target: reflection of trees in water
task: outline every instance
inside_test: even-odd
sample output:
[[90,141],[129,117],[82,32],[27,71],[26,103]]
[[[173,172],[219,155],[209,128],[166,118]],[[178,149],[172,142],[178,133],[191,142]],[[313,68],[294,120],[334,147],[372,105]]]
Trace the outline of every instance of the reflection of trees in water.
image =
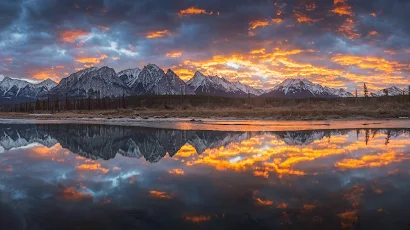
[[[328,138],[329,143],[332,136],[346,135],[353,130],[322,130],[300,131],[262,132],[239,132],[217,131],[196,131],[174,130],[101,125],[77,124],[49,124],[43,125],[25,124],[0,124],[0,144],[4,150],[9,150],[13,148],[26,146],[31,143],[39,143],[45,146],[50,147],[58,143],[72,152],[88,158],[97,159],[112,159],[118,153],[124,156],[138,158],[143,157],[150,162],[157,162],[164,157],[167,153],[172,157],[186,144],[191,144],[199,155],[207,149],[211,149],[229,145],[231,143],[239,143],[258,135],[271,135],[291,146],[307,146],[311,144],[316,140]],[[386,134],[386,139],[385,144],[388,145],[391,138],[399,136],[405,133],[410,133],[409,129],[364,129],[364,136],[366,145],[379,134]],[[363,129],[356,129],[356,138],[358,142]]]

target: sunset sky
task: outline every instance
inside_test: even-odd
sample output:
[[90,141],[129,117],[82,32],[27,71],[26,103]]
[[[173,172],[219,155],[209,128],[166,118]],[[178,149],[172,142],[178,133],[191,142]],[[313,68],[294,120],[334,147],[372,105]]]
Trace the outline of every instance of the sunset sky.
[[403,88],[410,84],[410,0],[318,0],[314,1],[290,0],[286,1],[254,0],[140,0],[136,1],[118,0],[0,0],[0,75],[35,80],[50,78],[57,81],[82,68],[107,65],[118,71],[128,68],[140,68],[149,63],[154,63],[165,70],[170,67],[184,80],[190,79],[196,70],[211,75],[223,76],[230,80],[240,81],[255,87],[267,89],[287,78],[304,78],[326,86],[345,88],[352,92],[366,82],[371,91],[394,85]]

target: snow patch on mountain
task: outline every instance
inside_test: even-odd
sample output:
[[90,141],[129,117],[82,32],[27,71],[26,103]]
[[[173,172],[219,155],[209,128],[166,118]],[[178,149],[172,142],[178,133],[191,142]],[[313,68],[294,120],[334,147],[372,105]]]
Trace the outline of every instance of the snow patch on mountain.
[[40,93],[45,93],[49,91],[49,90],[58,84],[50,79],[47,79],[39,83],[35,84],[24,80],[18,79],[14,79],[9,77],[5,77],[0,83],[0,97],[4,98],[15,99],[17,98],[32,99],[36,98]]
[[136,81],[138,77],[142,70],[138,68],[134,68],[136,69],[128,69],[120,71],[117,75],[128,87],[131,87]]
[[159,80],[157,84],[156,83],[150,91],[150,93],[157,95],[184,95],[191,94],[189,95],[195,94],[193,90],[171,70],[169,68],[167,72],[160,80]]
[[214,76],[207,76],[198,71],[197,71],[191,79],[186,82],[193,90],[197,94],[211,94],[219,96],[226,96],[230,95],[237,96],[247,96],[249,93],[257,96],[262,94],[264,90],[259,90],[249,86],[243,84],[239,82],[231,82],[226,79],[222,77]]
[[[18,95],[18,94],[22,88],[23,88],[30,84],[29,82],[23,80],[17,79],[13,79],[9,77],[5,77],[1,82],[0,85],[0,89],[3,96],[7,94],[12,91],[14,91],[13,94],[14,95]],[[11,96],[10,94],[9,96]]]
[[139,95],[142,95],[150,92],[154,86],[158,83],[165,74],[165,72],[160,68],[154,64],[149,64],[143,68],[134,82],[130,87],[133,92]]
[[61,80],[59,84],[50,91],[50,95],[57,96],[64,96],[80,98],[102,98],[107,97],[111,98],[131,95],[132,93],[129,89],[117,76],[114,69],[105,66],[98,69],[94,67],[82,70],[78,72],[72,74],[68,77]]
[[292,98],[298,98],[321,97],[350,97],[354,96],[351,93],[347,92],[343,89],[337,89],[326,87],[324,87],[319,84],[315,84],[310,81],[306,79],[287,79],[282,82],[275,87],[263,96],[269,97]]
[[346,91],[342,88],[337,89],[335,88],[331,88],[326,86],[325,88],[324,86],[324,90],[330,94],[334,95],[338,97],[353,97],[355,96],[351,93]]
[[393,86],[392,87],[386,88],[376,92],[370,94],[371,96],[376,97],[385,96],[386,94],[386,89],[388,93],[388,96],[392,96],[403,95],[403,91],[406,95],[407,92],[398,88],[399,87]]

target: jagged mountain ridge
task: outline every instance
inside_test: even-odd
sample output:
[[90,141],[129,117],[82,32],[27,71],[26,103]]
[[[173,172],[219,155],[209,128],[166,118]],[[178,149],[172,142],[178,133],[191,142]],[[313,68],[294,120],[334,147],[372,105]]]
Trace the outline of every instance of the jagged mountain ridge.
[[87,98],[93,98],[116,97],[129,96],[133,94],[132,92],[118,77],[114,69],[104,66],[105,67],[98,68],[94,67],[82,70],[78,72],[74,73],[67,77],[62,79],[58,85],[50,90],[49,95],[54,97],[61,96],[59,97]]
[[179,76],[175,74],[172,70],[168,69],[167,73],[158,81],[158,83],[153,86],[149,93],[157,95],[191,95],[195,94],[193,90],[182,80],[179,77]]
[[51,89],[58,84],[50,79],[47,79],[39,83],[35,84],[24,80],[18,79],[14,79],[9,77],[5,77],[0,83],[0,99],[8,99],[13,101],[24,100],[36,99],[39,95],[47,93]]
[[207,76],[198,71],[197,71],[191,79],[187,81],[187,83],[197,95],[203,95],[226,96],[246,97],[249,93],[254,96],[259,96],[265,91],[258,89],[256,89],[247,85],[243,84],[239,82],[233,82],[233,83],[222,77],[214,76]]
[[406,94],[408,94],[408,88],[407,88],[403,90],[395,86],[393,86],[381,90],[374,93],[370,93],[370,96],[375,97],[385,96],[387,90],[387,95],[390,96],[396,96]]
[[[332,88],[313,83],[306,79],[287,79],[282,82],[270,90],[256,89],[240,82],[230,82],[226,78],[215,76],[207,76],[197,71],[192,78],[185,82],[175,73],[170,68],[166,73],[160,68],[154,64],[149,64],[142,69],[137,68],[123,70],[117,73],[112,69],[108,67],[97,68],[95,67],[84,69],[62,79],[58,84],[49,79],[37,84],[33,84],[23,80],[6,77],[0,82],[0,100],[4,103],[35,100],[37,98],[43,99],[48,96],[87,98],[119,97],[133,95],[191,95],[195,94],[200,95],[207,95],[231,97],[242,97],[255,96],[285,98],[301,98],[320,97],[324,98],[341,97],[354,97],[351,93],[341,88],[340,89]],[[387,89],[389,96],[399,95],[403,94],[402,90],[394,86]],[[384,90],[369,94],[372,96],[381,96],[385,95]],[[405,88],[404,93],[408,95],[408,89]]]
[[120,79],[129,87],[130,87],[134,84],[137,79],[138,76],[142,70],[138,68],[134,68],[136,69],[129,69],[123,70],[121,71],[117,74]]
[[342,97],[353,97],[352,94],[342,89],[336,89],[328,87],[324,87],[318,84],[315,84],[310,81],[306,79],[299,79],[287,79],[282,82],[274,87],[274,88],[261,96],[266,97],[289,98],[306,98],[319,97],[323,98]]

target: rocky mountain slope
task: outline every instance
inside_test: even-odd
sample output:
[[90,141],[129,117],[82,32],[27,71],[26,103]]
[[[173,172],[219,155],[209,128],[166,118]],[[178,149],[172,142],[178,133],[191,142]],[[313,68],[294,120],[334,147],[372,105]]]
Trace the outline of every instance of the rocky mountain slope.
[[266,97],[289,98],[307,98],[320,97],[324,98],[341,97],[353,97],[352,93],[349,93],[342,89],[335,89],[327,87],[324,87],[318,84],[315,84],[310,81],[306,79],[286,79],[271,90],[261,96]]
[[393,87],[386,88],[376,92],[372,93],[370,93],[370,96],[376,97],[385,96],[387,90],[387,95],[390,96],[395,96],[399,95],[408,94],[408,88],[407,88],[403,90],[398,88],[399,87],[391,86]]
[[26,81],[18,79],[14,79],[9,77],[5,77],[0,83],[0,100],[3,101],[18,102],[22,102],[35,99],[39,96],[48,93],[50,89],[51,89],[58,84],[50,79],[47,79],[41,82],[36,84]]
[[91,67],[93,68],[84,69],[78,72],[72,74],[68,77],[62,79],[58,85],[50,90],[49,94],[53,97],[66,97],[64,96],[75,98],[103,98],[107,97],[112,98],[132,95],[133,93],[118,77],[114,69],[105,66],[100,68]]
[[261,95],[264,91],[243,84],[239,82],[231,82],[222,77],[214,76],[207,76],[197,71],[191,79],[187,83],[197,95],[210,95],[217,96],[240,97],[245,97],[249,94],[254,95],[252,96],[257,96]]

